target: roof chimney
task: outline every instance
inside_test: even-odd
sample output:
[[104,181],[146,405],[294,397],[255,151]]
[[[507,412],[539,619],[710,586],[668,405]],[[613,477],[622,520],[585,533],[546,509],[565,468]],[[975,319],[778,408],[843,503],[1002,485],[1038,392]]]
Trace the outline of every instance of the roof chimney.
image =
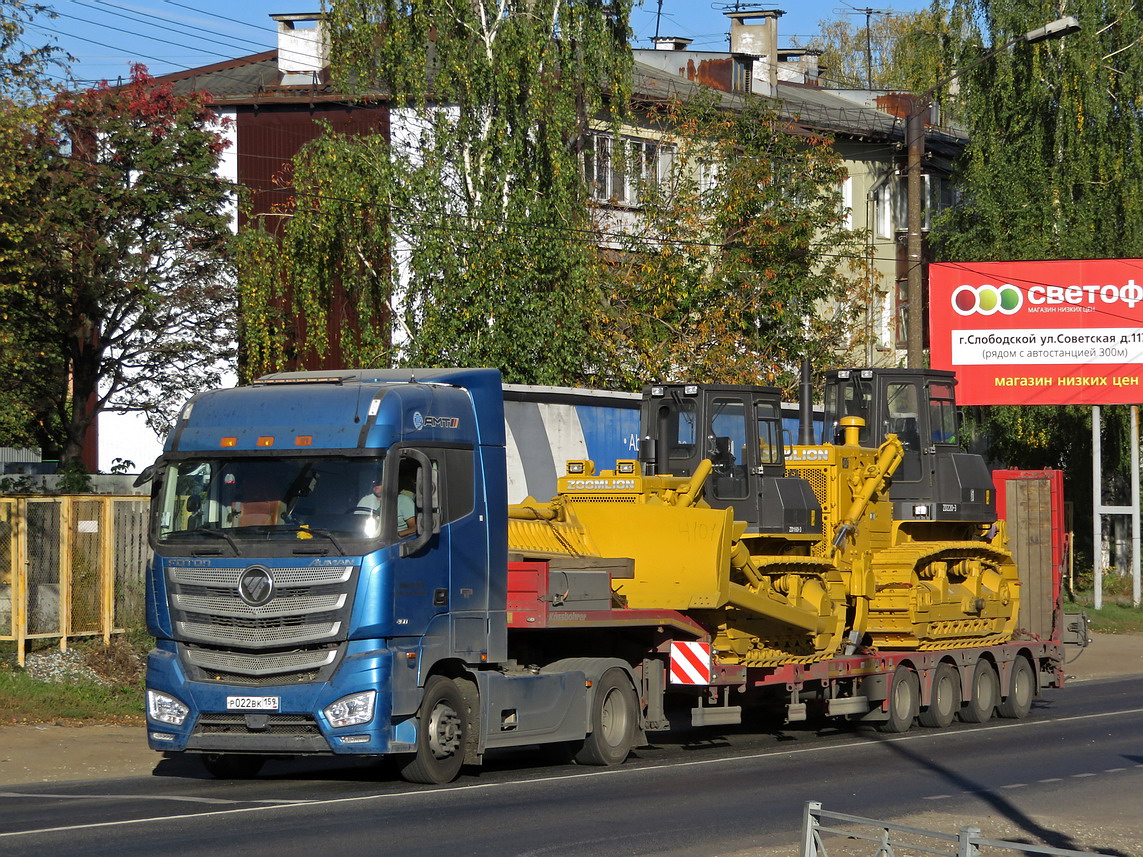
[[278,68],[281,86],[312,85],[320,82],[321,74],[329,66],[329,47],[323,12],[271,15],[272,19],[277,22],[278,34]]
[[731,20],[730,41],[731,53],[754,57],[753,79],[762,84],[763,94],[773,95],[777,84],[778,48],[778,18],[786,13],[781,10],[726,11],[726,16]]
[[693,40],[688,38],[664,36],[657,36],[652,38],[656,51],[685,51],[689,45]]

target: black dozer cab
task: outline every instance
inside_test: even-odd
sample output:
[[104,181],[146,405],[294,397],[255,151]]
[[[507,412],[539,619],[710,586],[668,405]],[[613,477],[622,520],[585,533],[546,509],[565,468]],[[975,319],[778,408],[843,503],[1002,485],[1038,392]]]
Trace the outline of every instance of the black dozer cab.
[[736,519],[747,523],[747,533],[770,533],[809,538],[822,533],[821,506],[806,480],[786,476],[780,390],[773,387],[734,385],[672,383],[648,385],[642,390],[640,459],[646,474],[690,476],[704,459],[710,459],[713,466],[705,485],[704,498],[712,508],[734,507]]
[[905,448],[905,458],[892,477],[890,492],[896,521],[994,522],[996,518],[994,489],[990,472],[981,456],[964,452],[959,444],[959,425],[954,392],[957,381],[953,372],[927,369],[865,369],[833,370],[826,373],[823,442],[841,443],[841,418],[856,415],[864,420],[859,443],[866,447],[877,447],[889,433],[895,433]]

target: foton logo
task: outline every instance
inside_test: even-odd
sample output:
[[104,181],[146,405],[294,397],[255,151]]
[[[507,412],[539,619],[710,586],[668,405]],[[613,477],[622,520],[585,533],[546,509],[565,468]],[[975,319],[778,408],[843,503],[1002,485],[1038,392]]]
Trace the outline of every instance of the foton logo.
[[1023,304],[1023,295],[1018,288],[1008,283],[998,287],[986,284],[977,287],[963,285],[953,291],[951,298],[952,307],[961,317],[975,314],[991,315],[997,312],[1006,315],[1012,315],[1019,311]]

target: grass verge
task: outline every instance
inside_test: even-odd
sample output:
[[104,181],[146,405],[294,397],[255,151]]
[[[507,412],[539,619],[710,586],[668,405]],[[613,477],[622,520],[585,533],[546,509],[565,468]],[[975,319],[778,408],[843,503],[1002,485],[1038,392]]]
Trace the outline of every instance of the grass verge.
[[1095,610],[1092,592],[1077,593],[1076,599],[1066,599],[1064,605],[1065,609],[1071,611],[1082,609],[1088,616],[1091,630],[1100,633],[1118,634],[1131,633],[1143,633],[1143,608],[1134,607],[1128,597],[1104,597],[1101,609]]
[[80,681],[57,684],[37,681],[22,670],[0,669],[0,724],[26,724],[57,723],[67,725],[83,723],[98,723],[122,725],[143,725],[143,692],[141,686],[117,686],[107,687]]
[[33,649],[27,652],[27,668],[18,667],[14,644],[0,643],[0,724],[30,724],[57,723],[71,725],[90,723],[125,725],[142,725],[144,707],[143,667],[146,652],[152,645],[151,638],[144,633],[113,637],[111,646],[104,646],[101,640],[79,640],[71,645],[66,656],[54,645]]

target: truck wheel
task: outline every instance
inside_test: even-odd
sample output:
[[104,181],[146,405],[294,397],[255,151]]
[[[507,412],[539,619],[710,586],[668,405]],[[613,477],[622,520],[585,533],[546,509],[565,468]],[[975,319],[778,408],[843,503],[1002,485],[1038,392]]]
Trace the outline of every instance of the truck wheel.
[[248,779],[257,775],[263,766],[265,761],[264,757],[256,755],[230,754],[203,754],[200,758],[205,769],[214,777],[218,779]]
[[605,672],[595,685],[591,711],[591,732],[585,737],[582,748],[575,754],[575,762],[585,765],[610,766],[621,764],[627,758],[634,743],[638,716],[638,705],[633,686],[622,669],[614,668]]
[[964,722],[985,723],[991,718],[999,697],[999,679],[993,666],[986,659],[979,659],[974,667],[969,697],[965,702],[959,715]]
[[895,670],[889,694],[889,719],[877,725],[880,731],[886,733],[902,733],[909,730],[918,714],[920,693],[919,681],[916,675],[909,667],[902,665]]
[[1030,710],[1035,692],[1035,678],[1031,665],[1025,657],[1018,657],[1013,664],[1008,695],[998,706],[998,713],[1002,718],[1019,719],[1026,717]]
[[401,776],[411,783],[440,784],[450,782],[458,776],[464,759],[466,734],[468,729],[467,707],[456,683],[442,676],[432,676],[426,685],[418,715],[417,748],[414,756],[401,769]]
[[961,706],[961,682],[956,669],[948,663],[941,663],[936,669],[933,681],[930,704],[919,715],[918,720],[921,726],[932,728],[946,728],[953,722]]

